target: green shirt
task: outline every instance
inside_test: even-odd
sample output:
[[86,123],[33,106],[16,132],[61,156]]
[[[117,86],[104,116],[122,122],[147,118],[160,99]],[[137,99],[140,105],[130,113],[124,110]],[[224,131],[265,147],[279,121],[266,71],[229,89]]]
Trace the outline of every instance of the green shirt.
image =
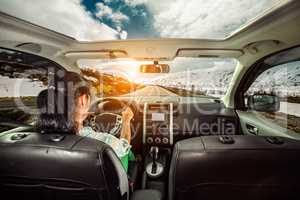
[[130,149],[131,149],[131,145],[129,144],[127,140],[122,138],[120,139],[110,134],[101,132],[96,132],[90,127],[84,127],[84,128],[80,130],[79,135],[81,136],[88,137],[99,140],[111,146],[114,151],[121,161],[122,165],[126,171],[127,173],[128,168],[128,164],[130,160],[134,160],[135,159],[134,155]]

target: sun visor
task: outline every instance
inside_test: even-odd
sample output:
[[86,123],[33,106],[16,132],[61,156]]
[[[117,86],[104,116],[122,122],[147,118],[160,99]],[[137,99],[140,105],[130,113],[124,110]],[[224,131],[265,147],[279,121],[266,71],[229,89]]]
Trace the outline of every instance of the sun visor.
[[65,53],[65,57],[69,59],[80,59],[84,58],[91,59],[110,59],[123,58],[127,58],[128,56],[126,51],[120,50],[101,50],[97,51],[74,51]]
[[244,54],[242,50],[238,50],[212,49],[179,49],[177,52],[176,56],[179,57],[211,57],[230,58],[237,58],[243,55]]

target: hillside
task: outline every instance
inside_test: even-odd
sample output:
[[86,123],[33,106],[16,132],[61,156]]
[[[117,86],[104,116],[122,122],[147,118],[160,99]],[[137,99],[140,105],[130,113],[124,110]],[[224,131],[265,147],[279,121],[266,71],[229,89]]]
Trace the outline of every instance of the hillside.
[[294,97],[300,97],[300,62],[298,61],[299,62],[295,62],[278,66],[270,69],[261,74],[260,76],[254,83],[250,89],[250,93],[266,91],[267,92],[276,94],[281,97],[288,97],[292,99]]
[[[227,89],[231,80],[234,71],[230,68],[225,68],[221,69],[221,67],[216,70],[208,69],[202,70],[204,69],[183,72],[173,73],[167,75],[153,80],[151,84],[155,84],[164,86],[168,87],[185,89],[200,92],[201,94],[215,96],[222,96]],[[249,90],[249,94],[258,93],[273,93],[283,98],[288,98],[290,102],[299,102],[298,100],[300,96],[300,62],[296,62],[286,65],[281,65],[277,67],[272,68],[266,71],[257,79]]]
[[208,69],[204,70],[202,69],[200,70],[195,70],[187,72],[183,72],[173,73],[168,75],[161,78],[156,79],[152,81],[152,84],[165,86],[166,87],[176,88],[196,91],[203,95],[209,95],[216,96],[224,94],[227,88],[232,77],[233,73],[232,69],[226,69],[222,70],[214,71]]
[[130,93],[135,91],[138,89],[143,88],[142,84],[133,83],[124,78],[120,76],[115,76],[110,74],[102,73],[91,68],[85,68],[81,70],[81,74],[89,81],[92,87],[92,89],[96,96],[102,97],[111,96],[118,96]]

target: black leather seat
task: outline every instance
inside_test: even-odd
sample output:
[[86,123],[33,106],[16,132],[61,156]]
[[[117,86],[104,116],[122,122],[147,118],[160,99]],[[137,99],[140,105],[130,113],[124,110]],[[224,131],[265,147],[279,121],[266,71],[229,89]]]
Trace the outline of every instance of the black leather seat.
[[202,199],[231,199],[248,200],[267,199],[300,199],[300,141],[293,140],[285,138],[277,138],[246,136],[233,136],[230,138],[214,136],[207,136],[203,137],[193,138],[178,142],[175,146],[172,158],[169,180],[169,200]]
[[32,200],[39,199],[72,199],[70,200],[85,199],[89,200],[98,199],[121,199],[125,200],[129,198],[127,176],[119,160],[110,147],[99,141],[74,135],[43,134],[33,133],[13,133],[0,136],[0,192],[1,198],[14,199],[28,199]]

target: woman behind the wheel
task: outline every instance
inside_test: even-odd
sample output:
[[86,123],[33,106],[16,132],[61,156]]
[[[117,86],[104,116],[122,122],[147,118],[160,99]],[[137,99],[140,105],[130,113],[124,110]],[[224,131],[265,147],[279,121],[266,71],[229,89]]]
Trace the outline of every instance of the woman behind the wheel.
[[125,170],[127,171],[128,167],[128,161],[135,158],[130,150],[131,133],[130,124],[133,114],[129,107],[124,111],[122,113],[122,127],[120,135],[120,139],[107,133],[96,132],[90,127],[83,127],[83,122],[89,114],[89,111],[91,99],[91,93],[88,85],[82,78],[81,76],[73,72],[66,72],[63,77],[56,77],[56,80],[52,83],[50,83],[49,89],[41,92],[38,97],[37,103],[40,113],[37,125],[38,130],[44,133],[52,133],[56,132],[67,133],[71,133],[96,139],[106,143],[111,146],[120,159]]

